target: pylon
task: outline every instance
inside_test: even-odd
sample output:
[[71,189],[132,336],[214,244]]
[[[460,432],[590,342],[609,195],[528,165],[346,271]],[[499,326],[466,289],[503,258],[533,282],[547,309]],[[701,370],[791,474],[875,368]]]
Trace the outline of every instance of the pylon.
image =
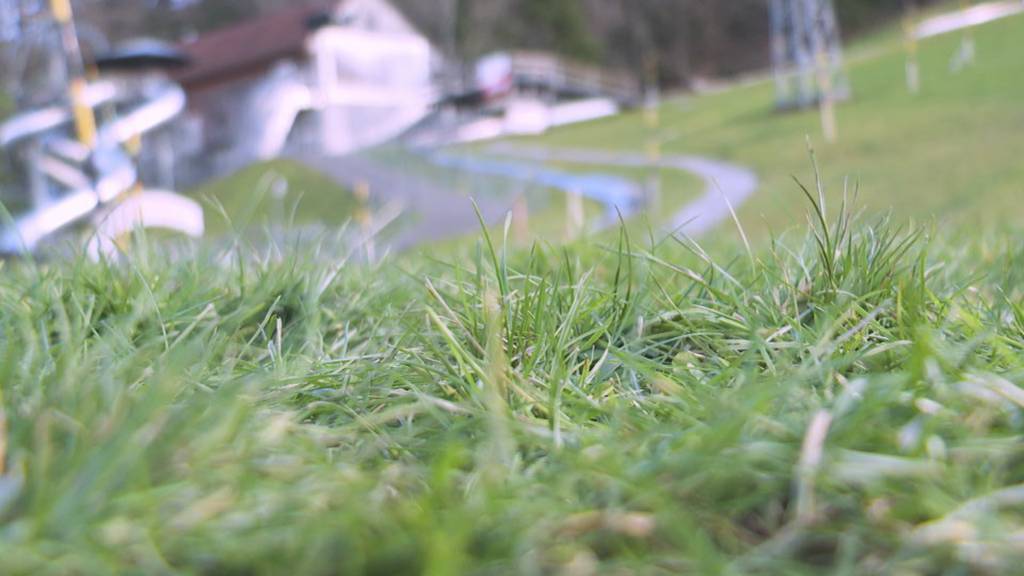
[[769,0],[772,35],[772,54],[776,88],[777,106],[781,109],[793,109],[813,107],[826,100],[833,102],[845,100],[850,97],[850,85],[844,69],[842,42],[836,14],[832,0]]

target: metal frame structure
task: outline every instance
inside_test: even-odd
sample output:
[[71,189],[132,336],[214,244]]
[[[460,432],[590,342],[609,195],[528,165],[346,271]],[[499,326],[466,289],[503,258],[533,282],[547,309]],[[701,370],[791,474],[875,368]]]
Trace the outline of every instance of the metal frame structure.
[[[83,61],[70,0],[1,0],[5,25],[17,18],[17,32],[7,31],[15,42],[43,42],[51,58],[62,64],[63,72],[47,79],[59,89],[45,104],[23,103],[18,112],[0,125],[0,147],[18,163],[22,177],[20,192],[30,199],[31,209],[0,233],[0,254],[32,252],[49,236],[82,221],[91,221],[93,233],[87,249],[92,256],[117,254],[118,240],[138,227],[168,228],[191,236],[203,234],[203,210],[193,200],[168,192],[143,188],[136,158],[143,138],[169,123],[185,109],[185,94],[180,87],[162,77],[100,79],[99,70]],[[60,40],[51,45],[43,37],[52,35]]]
[[781,109],[800,109],[820,105],[823,100],[831,102],[846,100],[850,95],[850,85],[845,72],[841,38],[833,0],[769,0],[772,43],[772,56],[777,98],[777,106]]

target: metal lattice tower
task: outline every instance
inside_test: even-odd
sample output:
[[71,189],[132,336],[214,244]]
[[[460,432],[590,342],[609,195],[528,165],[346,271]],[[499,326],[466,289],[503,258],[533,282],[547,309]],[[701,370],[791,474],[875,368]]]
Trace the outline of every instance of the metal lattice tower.
[[849,83],[844,70],[841,37],[834,7],[832,0],[769,0],[772,35],[772,54],[777,96],[777,104],[780,109],[803,108],[818,105],[824,98],[834,102],[847,99],[850,94]]

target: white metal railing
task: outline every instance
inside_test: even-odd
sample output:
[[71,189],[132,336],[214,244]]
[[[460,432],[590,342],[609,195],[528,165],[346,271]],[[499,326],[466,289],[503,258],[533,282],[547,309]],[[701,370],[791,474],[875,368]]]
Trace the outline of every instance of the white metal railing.
[[636,82],[627,75],[606,70],[596,66],[584,64],[545,53],[526,51],[510,53],[513,78],[520,82],[524,80],[552,87],[561,90],[575,90],[590,93],[594,95],[608,95],[621,100],[632,100],[639,97],[640,90]]

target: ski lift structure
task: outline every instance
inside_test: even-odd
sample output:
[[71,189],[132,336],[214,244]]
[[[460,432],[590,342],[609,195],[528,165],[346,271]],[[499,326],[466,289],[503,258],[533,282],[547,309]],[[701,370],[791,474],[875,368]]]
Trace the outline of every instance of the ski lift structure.
[[772,34],[772,56],[778,108],[783,110],[810,108],[818,105],[823,98],[841,101],[850,98],[850,86],[845,70],[841,36],[833,0],[770,0],[770,14]]
[[769,0],[772,47],[773,70],[776,87],[776,105],[779,110],[795,110],[820,107],[823,131],[827,141],[834,141],[838,138],[835,105],[850,98],[851,88],[845,69],[841,36],[833,0]]
[[18,111],[0,126],[0,147],[15,169],[18,181],[13,191],[26,202],[28,209],[0,234],[0,254],[34,253],[48,238],[85,223],[91,230],[86,252],[94,258],[117,255],[120,240],[137,228],[161,228],[198,238],[204,231],[203,210],[195,201],[170,191],[145,187],[140,176],[140,159],[147,141],[166,127],[185,110],[186,98],[181,87],[168,80],[164,70],[184,64],[185,58],[170,47],[150,42],[137,42],[112,49],[92,44],[93,56],[86,65],[69,0],[0,0],[0,31],[14,51],[13,59],[23,74],[38,72],[28,59],[41,58],[51,64],[44,77],[34,79],[51,89],[34,92],[48,94],[49,101],[42,104],[18,94]]

